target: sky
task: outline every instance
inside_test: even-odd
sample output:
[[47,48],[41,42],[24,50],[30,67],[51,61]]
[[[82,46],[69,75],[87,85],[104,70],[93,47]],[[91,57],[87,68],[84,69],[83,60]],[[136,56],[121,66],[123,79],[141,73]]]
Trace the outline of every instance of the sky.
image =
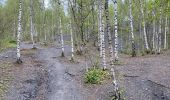
[[4,4],[5,2],[5,0],[0,0],[0,3]]
[[[64,7],[64,11],[66,15],[68,14],[67,10],[68,6],[68,4],[67,0],[61,0],[62,4]],[[48,8],[50,6],[49,3],[50,0],[45,0],[45,8]]]
[[45,0],[45,7],[48,8],[49,2],[49,0]]

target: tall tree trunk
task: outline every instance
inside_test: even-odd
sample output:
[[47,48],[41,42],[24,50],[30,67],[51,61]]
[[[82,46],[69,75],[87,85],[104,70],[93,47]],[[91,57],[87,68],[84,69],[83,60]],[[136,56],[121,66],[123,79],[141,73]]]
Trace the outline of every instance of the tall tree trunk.
[[43,26],[44,38],[45,44],[47,41],[46,28],[45,29],[46,23],[45,25],[46,21],[46,17],[45,6],[45,0],[43,0]]
[[115,61],[118,61],[119,60],[118,53],[118,25],[117,14],[118,16],[117,11],[117,0],[113,0],[114,6],[114,24],[115,28],[114,26],[115,34],[115,45],[114,49],[115,55]]
[[114,59],[113,54],[113,49],[112,42],[111,29],[109,15],[108,4],[109,0],[105,0],[105,10],[106,22],[107,26],[105,27],[107,28],[106,31],[108,35],[109,40],[108,38],[109,46],[109,52],[110,58],[110,62],[111,64],[114,60],[112,59]]
[[140,4],[141,8],[139,9],[141,9],[141,13],[143,18],[143,24],[142,22],[143,26],[144,38],[144,40],[145,47],[147,54],[149,51],[148,40],[147,39],[146,28],[145,17],[143,9],[142,0],[140,0]]
[[62,24],[61,19],[60,17],[60,25],[59,24],[60,28],[60,32],[61,42],[61,47],[62,51],[61,56],[64,57],[65,56],[64,53],[64,42],[62,29],[62,25],[61,24]]
[[155,16],[155,12],[153,12],[153,18],[154,16],[153,23],[153,30],[152,43],[152,52],[154,55],[155,51],[155,41],[156,29]]
[[100,25],[100,33],[101,37],[100,40],[101,38],[101,42],[102,50],[101,48],[102,53],[102,57],[103,69],[106,70],[106,63],[105,50],[105,41],[104,36],[105,38],[104,29],[104,5],[102,0],[100,0],[99,3],[100,17],[100,23],[99,21]]
[[130,13],[130,22],[131,32],[131,36],[132,50],[132,57],[135,57],[136,55],[136,50],[134,38],[133,27],[133,22],[132,9],[132,1],[130,0],[129,1],[130,9],[129,7]]
[[72,23],[70,23],[70,28],[71,40],[71,53],[72,51],[71,57],[71,61],[74,61],[74,45],[73,36],[72,27]]
[[168,24],[168,19],[166,15],[166,17],[165,21],[166,19],[165,23],[165,27],[164,40],[164,48],[166,51],[167,47],[167,36]]
[[33,48],[36,48],[35,45],[33,31],[33,26],[34,28],[33,23],[33,5],[32,0],[30,0],[30,33],[32,42]]
[[17,40],[17,62],[18,64],[22,63],[20,51],[20,37],[22,29],[21,23],[22,15],[22,0],[19,0],[19,9],[18,22],[18,27]]
[[99,2],[99,23],[98,21],[99,27],[99,33],[98,34],[100,42],[99,44],[100,48],[99,47],[100,52],[100,56],[102,59],[102,33],[101,35],[102,28],[101,30],[102,26],[102,6],[101,2],[103,1],[99,0],[98,4]]
[[[114,22],[115,27],[114,31],[115,29],[115,50],[114,48],[115,52],[115,61],[118,61],[118,31],[117,33],[118,29],[117,15],[117,0],[113,0],[114,6],[114,20],[115,24]],[[113,74],[113,82],[115,94],[115,98],[116,100],[120,100],[120,95],[118,85],[116,79],[115,71],[113,67],[111,70]],[[112,63],[113,65],[113,62]]]
[[160,16],[159,23],[159,27],[158,40],[158,54],[160,54],[161,50],[161,43],[162,45],[161,41],[161,37],[162,35],[161,36],[162,31],[161,27],[162,29],[162,24],[161,26],[162,22],[162,14],[161,16],[162,12],[161,7],[160,10]]

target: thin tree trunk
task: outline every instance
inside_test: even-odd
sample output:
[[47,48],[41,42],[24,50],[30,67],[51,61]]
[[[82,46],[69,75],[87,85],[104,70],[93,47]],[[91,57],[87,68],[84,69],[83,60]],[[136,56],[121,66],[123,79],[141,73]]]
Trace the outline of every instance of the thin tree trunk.
[[130,9],[129,7],[130,13],[130,22],[131,32],[131,36],[132,50],[132,57],[135,57],[136,55],[136,50],[134,38],[133,27],[133,22],[132,9],[132,1],[130,0],[129,1]]
[[61,43],[62,54],[61,55],[62,57],[66,56],[64,54],[64,42],[62,30],[61,19],[60,17],[60,31]]
[[19,10],[18,23],[18,27],[17,40],[17,62],[18,64],[22,63],[20,51],[20,37],[22,29],[21,23],[22,15],[22,0],[19,0]]
[[[118,32],[117,34],[118,29],[117,18],[117,0],[113,0],[114,6],[114,14],[115,28],[115,61],[118,61]],[[113,82],[115,94],[115,100],[120,100],[120,95],[118,85],[116,79],[115,71],[114,68],[111,69],[113,77]],[[114,64],[113,63],[112,61],[112,68]]]
[[164,40],[164,48],[166,51],[167,47],[167,36],[168,24],[168,19],[166,15],[165,27]]
[[32,8],[33,5],[32,0],[30,0],[30,33],[32,42],[33,48],[36,48],[35,45],[33,33],[33,6]]
[[47,42],[47,41],[46,28],[45,29],[46,24],[45,26],[46,18],[45,5],[45,1],[43,0],[43,25],[44,37],[44,41]]
[[160,54],[161,50],[161,38],[162,28],[161,30],[162,26],[161,23],[162,25],[162,14],[161,16],[162,12],[160,7],[160,16],[161,14],[159,22],[159,27],[158,40],[158,54]]
[[111,29],[109,15],[108,4],[109,0],[105,0],[105,11],[106,21],[107,27],[106,25],[107,30],[106,31],[108,35],[109,40],[108,38],[109,46],[109,52],[110,58],[110,62],[111,64],[114,60],[112,59],[114,59],[113,54],[113,49],[112,42]]
[[72,27],[72,23],[70,23],[70,28],[71,40],[71,53],[72,51],[71,57],[71,61],[74,61],[74,45],[73,36]]
[[118,61],[119,60],[118,53],[118,27],[117,14],[118,16],[117,11],[117,0],[113,0],[114,6],[114,24],[115,28],[114,26],[115,34],[115,45],[114,49],[115,55],[115,61]]
[[101,30],[102,26],[102,6],[101,2],[103,1],[99,0],[99,34],[98,34],[100,38],[99,37],[100,43],[99,47],[100,45],[100,56],[102,59],[102,33],[101,35],[102,28]]
[[155,17],[155,13],[153,11],[153,18],[154,16],[153,25],[153,30],[152,43],[152,53],[155,53],[155,40],[156,28]]
[[143,24],[142,22],[143,26],[144,38],[145,49],[146,48],[148,54],[149,50],[148,41],[147,39],[146,28],[145,18],[143,8],[142,1],[140,0],[141,12],[143,19]]
[[102,49],[101,48],[102,54],[102,60],[103,66],[103,70],[106,70],[106,63],[105,50],[105,41],[104,36],[105,38],[104,29],[104,5],[102,0],[100,0],[99,3],[100,17],[100,31],[101,39],[100,37],[101,41],[101,45]]

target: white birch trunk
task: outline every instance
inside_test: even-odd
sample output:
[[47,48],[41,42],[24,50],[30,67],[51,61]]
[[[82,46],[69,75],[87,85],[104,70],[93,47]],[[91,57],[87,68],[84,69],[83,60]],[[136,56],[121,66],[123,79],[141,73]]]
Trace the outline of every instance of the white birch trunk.
[[149,51],[148,40],[147,41],[146,28],[145,17],[143,9],[142,1],[140,0],[141,12],[143,19],[143,24],[142,22],[143,26],[144,38],[145,47],[147,51]]
[[70,28],[71,40],[71,52],[72,52],[71,56],[71,60],[74,61],[74,46],[73,35],[71,23],[70,24]]
[[33,17],[32,12],[33,14],[32,10],[33,12],[33,6],[32,8],[33,5],[32,0],[30,0],[30,33],[32,42],[33,48],[37,48],[35,46],[34,37],[33,33],[34,35],[33,30],[34,26],[33,25]]
[[102,28],[102,2],[103,1],[99,0],[99,35],[100,39],[99,37],[100,42],[99,47],[100,45],[100,56],[102,59],[102,32],[101,34]]
[[[115,24],[114,22],[115,26],[115,61],[118,61],[118,36],[117,29],[118,31],[117,18],[117,0],[113,0],[114,6],[114,18]],[[114,88],[115,94],[115,100],[120,100],[120,95],[118,85],[116,78],[115,72],[114,68],[113,68],[110,70],[112,71],[113,81]],[[112,63],[112,67],[113,67],[114,67],[113,60]]]
[[118,61],[119,60],[118,53],[118,25],[117,14],[118,16],[117,11],[117,0],[113,0],[114,6],[114,24],[115,28],[114,26],[115,34],[115,45],[114,49],[115,55],[115,61]]
[[60,28],[60,31],[61,43],[62,54],[61,55],[62,57],[66,56],[64,54],[64,42],[62,30],[61,19],[60,17],[60,26],[59,24]]
[[155,13],[153,11],[153,18],[154,16],[153,25],[153,31],[152,44],[152,52],[155,53],[155,40],[156,30],[156,26],[155,17]]
[[166,17],[165,21],[166,19],[165,23],[165,27],[164,40],[164,49],[167,49],[167,36],[168,24],[168,19],[166,15]]
[[113,60],[114,62],[113,51],[112,41],[111,30],[110,21],[109,17],[109,13],[108,6],[109,0],[105,0],[105,14],[106,18],[107,30],[106,31],[108,35],[109,40],[108,38],[109,46],[109,50],[110,60],[110,64],[112,64]]
[[159,23],[159,27],[158,40],[158,54],[160,54],[161,50],[161,38],[162,28],[161,30],[162,26],[161,23],[162,25],[162,14],[161,16],[162,12],[161,7],[160,10],[160,16]]
[[135,45],[134,36],[133,30],[134,30],[133,26],[133,22],[132,9],[132,2],[133,1],[129,0],[130,8],[129,7],[130,13],[130,22],[131,32],[131,36],[132,50],[132,57],[135,57],[136,55],[136,49]]
[[104,29],[104,5],[102,0],[100,0],[99,3],[100,19],[100,22],[99,20],[100,26],[100,32],[101,46],[101,50],[102,56],[100,55],[102,58],[103,69],[105,70],[106,68],[106,59],[105,55],[106,57],[105,52],[105,41],[104,36],[105,38]]
[[22,13],[22,0],[19,0],[19,9],[18,22],[18,26],[17,39],[17,63],[20,63],[18,64],[22,63],[20,51],[20,37],[22,29],[21,25]]

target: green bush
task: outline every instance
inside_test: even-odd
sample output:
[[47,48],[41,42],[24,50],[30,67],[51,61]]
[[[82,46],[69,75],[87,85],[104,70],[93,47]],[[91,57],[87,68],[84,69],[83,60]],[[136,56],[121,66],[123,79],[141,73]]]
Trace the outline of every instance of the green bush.
[[99,84],[103,81],[105,81],[103,80],[109,76],[109,73],[106,71],[101,70],[103,69],[98,69],[94,68],[92,69],[91,69],[87,72],[86,72],[84,76],[85,82],[86,83],[95,84]]
[[0,42],[0,51],[10,48],[15,48],[16,46],[16,41],[9,39],[1,39]]
[[13,44],[17,44],[17,41],[15,40],[10,40],[9,43]]

